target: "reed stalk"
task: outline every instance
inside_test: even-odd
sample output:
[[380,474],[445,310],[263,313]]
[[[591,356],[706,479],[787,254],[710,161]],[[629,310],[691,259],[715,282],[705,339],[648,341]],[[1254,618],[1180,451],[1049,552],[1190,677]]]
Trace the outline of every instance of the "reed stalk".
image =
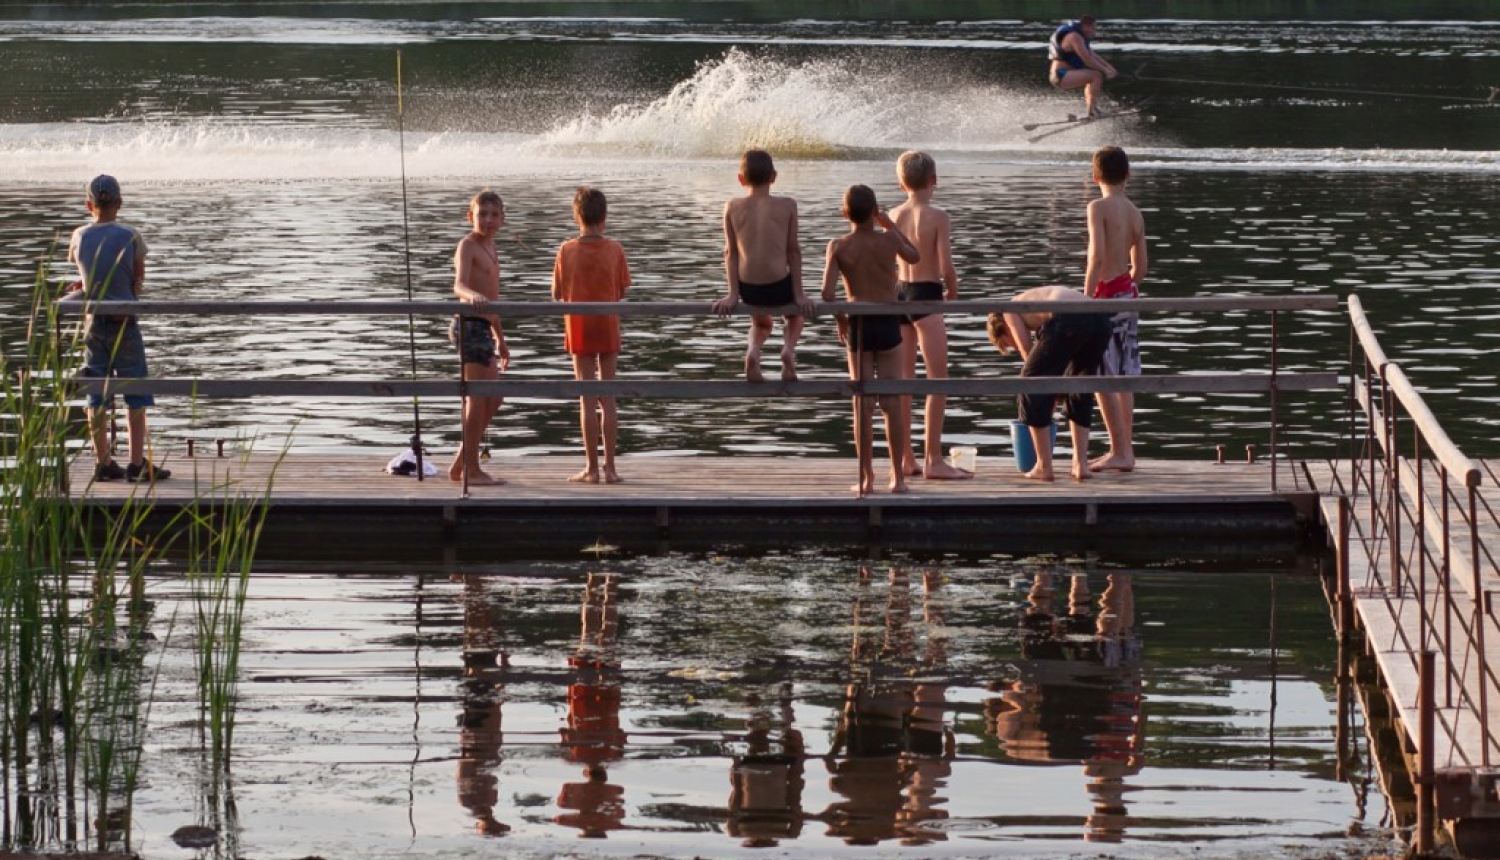
[[[79,370],[79,327],[60,325],[44,269],[38,273],[24,355],[0,355],[0,850],[130,849],[130,820],[157,673],[146,665],[145,631],[151,615],[143,596],[146,571],[165,561],[171,542],[157,545],[147,528],[154,506],[135,494],[116,510],[85,509],[67,487],[69,462],[87,453],[66,382]],[[204,600],[195,600],[200,647],[200,684],[216,771],[227,773],[247,582],[265,514],[265,499],[243,499],[226,489],[223,504],[192,504],[155,530],[158,535],[189,535],[188,574],[205,585]]]

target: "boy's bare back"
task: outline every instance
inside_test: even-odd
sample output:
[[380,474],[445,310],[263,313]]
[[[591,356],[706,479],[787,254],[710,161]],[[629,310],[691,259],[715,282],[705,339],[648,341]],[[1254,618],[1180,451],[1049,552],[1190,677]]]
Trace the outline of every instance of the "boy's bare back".
[[729,200],[724,208],[724,226],[726,238],[726,252],[737,258],[738,278],[744,283],[768,284],[777,282],[789,274],[800,281],[800,253],[797,240],[797,204],[793,198],[754,193]]
[[1088,203],[1087,214],[1089,236],[1088,271],[1086,285],[1090,297],[1100,281],[1107,281],[1128,273],[1136,283],[1144,279],[1146,267],[1146,248],[1144,219],[1142,213],[1123,191],[1123,187],[1105,186],[1105,196]]
[[895,230],[895,225],[882,214],[875,217],[884,220],[885,230],[857,229],[831,241],[829,251],[836,261],[848,297],[850,301],[893,302],[897,300],[896,273],[894,263],[898,258],[903,259],[902,249],[909,246]]
[[945,284],[947,300],[956,299],[957,276],[952,261],[950,243],[950,220],[947,212],[925,201],[909,199],[891,211],[891,217],[896,226],[918,250],[921,256],[919,261],[912,264],[900,259],[898,266],[900,280],[911,282],[936,282]]

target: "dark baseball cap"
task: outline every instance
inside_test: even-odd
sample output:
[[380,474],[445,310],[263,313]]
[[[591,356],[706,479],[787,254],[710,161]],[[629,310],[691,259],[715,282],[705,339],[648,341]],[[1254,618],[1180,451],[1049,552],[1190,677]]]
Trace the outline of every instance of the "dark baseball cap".
[[102,174],[93,178],[88,187],[88,200],[93,203],[100,204],[119,203],[122,198],[120,186],[117,180],[112,175]]

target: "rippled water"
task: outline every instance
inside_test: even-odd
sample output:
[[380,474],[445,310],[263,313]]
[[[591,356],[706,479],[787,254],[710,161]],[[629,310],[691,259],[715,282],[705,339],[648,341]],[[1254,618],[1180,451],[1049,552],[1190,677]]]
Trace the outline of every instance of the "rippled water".
[[170,579],[149,583],[160,640],[146,662],[160,661],[151,747],[135,822],[139,850],[148,857],[188,856],[165,837],[182,824],[215,822],[211,810],[234,810],[238,855],[425,856],[684,856],[787,856],[975,857],[1025,848],[1025,856],[1204,856],[1256,856],[1297,847],[1356,852],[1376,845],[1344,835],[1352,824],[1376,829],[1388,812],[1370,793],[1363,749],[1338,773],[1330,641],[1317,579],[1300,570],[1247,574],[1116,568],[1060,558],[869,564],[808,554],[757,558],[680,556],[614,561],[341,568],[342,577],[289,573],[257,577],[248,606],[242,706],[236,730],[236,766],[215,800],[196,766],[190,651],[166,634],[170,614],[189,611],[185,586]]
[[[1104,142],[1124,144],[1135,158],[1130,193],[1146,213],[1151,249],[1150,296],[1356,292],[1460,444],[1482,456],[1500,441],[1494,366],[1498,250],[1494,192],[1500,107],[1484,103],[1487,83],[1500,82],[1500,28],[1477,23],[1109,21],[1099,46],[1135,76],[1112,87],[1125,99],[1152,95],[1156,123],[1116,120],[1030,142],[1020,124],[1059,118],[1078,104],[1043,85],[1036,47],[1046,22],[705,22],[692,17],[577,19],[499,15],[463,21],[243,18],[0,21],[0,44],[15,78],[0,102],[0,273],[8,315],[0,333],[12,351],[23,331],[15,318],[41,259],[81,218],[80,187],[93,172],[110,170],[126,183],[126,218],[143,227],[152,247],[149,294],[162,298],[400,298],[407,295],[401,236],[409,221],[417,297],[447,298],[465,199],[484,184],[505,194],[511,218],[500,240],[507,299],[545,299],[553,249],[573,232],[567,202],[576,183],[597,183],[611,196],[610,232],[625,244],[637,282],[631,298],[710,301],[722,292],[718,211],[736,188],[734,156],[748,144],[767,145],[780,156],[778,191],[800,200],[806,279],[816,284],[824,241],[844,230],[836,206],[845,185],[864,181],[895,203],[894,156],[909,145],[931,149],[940,164],[939,202],[953,212],[955,256],[964,297],[1003,297],[1030,285],[1081,280],[1089,151]],[[409,372],[405,321],[161,319],[147,329],[157,374],[393,377]],[[625,452],[848,451],[844,404],[831,401],[628,402],[620,431]],[[402,402],[163,404],[155,426],[173,435],[277,434],[294,420],[296,448],[394,447],[411,432]],[[1269,359],[1269,315],[1148,316],[1142,334],[1148,372],[1265,369]],[[1265,398],[1196,395],[1139,398],[1138,435],[1148,456],[1208,456],[1216,443],[1265,442]],[[744,323],[689,318],[628,323],[621,371],[627,375],[728,378],[738,375]],[[511,402],[491,437],[501,456],[573,450],[576,418],[566,403]],[[1281,359],[1291,370],[1343,368],[1348,332],[1341,314],[1283,314]],[[1287,397],[1297,454],[1333,454],[1341,399],[1333,392]],[[557,321],[513,320],[517,376],[569,376]],[[971,399],[951,405],[947,436],[955,442],[1002,447],[1012,404]],[[952,318],[954,376],[1014,374],[985,344],[979,318]],[[843,374],[841,352],[827,320],[811,325],[802,358],[807,373]],[[452,373],[441,320],[422,320],[415,333],[421,374]],[[405,163],[411,211],[403,221],[394,80],[398,47],[403,51]],[[453,405],[424,403],[428,434],[442,446],[456,440]],[[88,65],[73,47],[89,37]]]

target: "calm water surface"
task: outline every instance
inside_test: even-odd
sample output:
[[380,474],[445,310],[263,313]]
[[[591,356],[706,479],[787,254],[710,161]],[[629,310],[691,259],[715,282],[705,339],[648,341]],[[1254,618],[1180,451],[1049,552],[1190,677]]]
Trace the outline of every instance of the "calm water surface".
[[1120,568],[1067,558],[871,562],[787,552],[757,559],[705,555],[571,562],[344,568],[345,576],[266,573],[251,587],[234,771],[212,796],[195,752],[192,654],[165,622],[191,605],[180,581],[151,582],[160,641],[146,660],[160,665],[136,836],[147,857],[191,856],[166,837],[183,823],[236,823],[241,856],[414,856],[903,856],[1259,856],[1300,850],[1359,851],[1379,845],[1346,833],[1380,830],[1389,811],[1370,783],[1367,752],[1358,741],[1342,769],[1334,742],[1333,649],[1318,580],[1304,569],[1206,575],[1187,566]]

